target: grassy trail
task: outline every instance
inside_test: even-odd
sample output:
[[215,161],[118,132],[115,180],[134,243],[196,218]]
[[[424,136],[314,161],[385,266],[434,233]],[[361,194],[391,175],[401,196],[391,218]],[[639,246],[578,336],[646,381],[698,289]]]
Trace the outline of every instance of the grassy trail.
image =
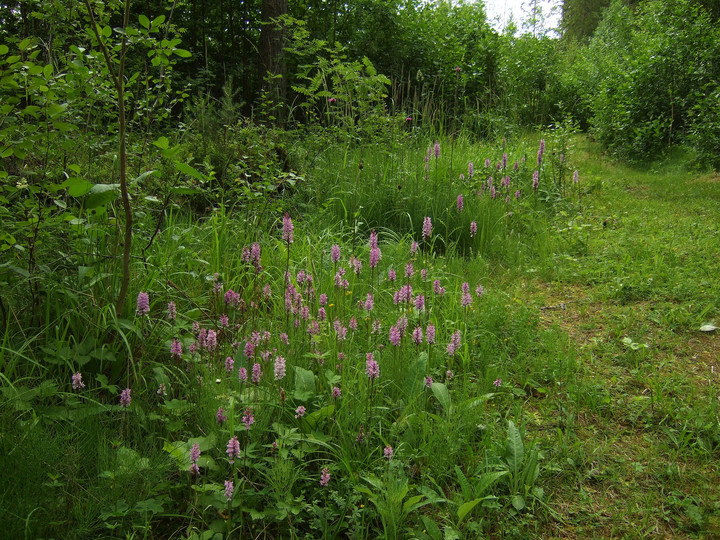
[[720,250],[720,176],[689,172],[682,155],[642,170],[613,165],[598,158],[597,147],[583,138],[574,151],[588,191],[583,216],[571,222],[561,220],[557,225],[566,251],[544,275],[545,279],[528,278],[518,281],[513,295],[536,307],[543,327],[563,329],[575,347],[577,363],[576,380],[547,391],[548,399],[537,401],[528,417],[535,419],[535,435],[554,451],[546,470],[558,469],[546,491],[555,494],[551,505],[557,513],[549,537],[715,537],[720,534],[720,469],[717,458],[720,453],[720,334],[699,331],[701,324],[718,322]]

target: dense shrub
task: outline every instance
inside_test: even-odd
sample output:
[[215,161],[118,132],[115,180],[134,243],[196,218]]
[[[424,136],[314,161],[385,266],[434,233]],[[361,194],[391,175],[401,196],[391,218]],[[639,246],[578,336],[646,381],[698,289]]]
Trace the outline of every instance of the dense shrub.
[[692,134],[708,130],[708,121],[697,116],[698,108],[717,85],[719,45],[718,32],[703,9],[688,0],[670,3],[650,1],[643,4],[634,13],[620,1],[614,2],[607,11],[591,42],[574,67],[574,80],[591,116],[589,120],[594,135],[616,155],[633,160],[643,160],[661,152],[675,142],[689,141],[702,145],[698,136],[687,138],[690,118],[694,116]]

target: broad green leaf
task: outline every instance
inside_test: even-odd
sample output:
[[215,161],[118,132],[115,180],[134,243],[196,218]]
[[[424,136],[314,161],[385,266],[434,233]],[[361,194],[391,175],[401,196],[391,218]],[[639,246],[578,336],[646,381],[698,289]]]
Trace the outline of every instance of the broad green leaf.
[[153,144],[159,148],[163,149],[167,149],[169,146],[169,140],[166,136],[162,136],[157,139],[157,140],[153,141]]
[[335,409],[335,405],[329,405],[308,414],[304,418],[304,422],[311,428],[309,429],[314,429],[318,422],[333,415]]
[[423,498],[423,495],[416,495],[406,500],[403,504],[403,512],[407,514],[429,503],[428,501],[421,502]]
[[56,103],[52,103],[47,106],[47,112],[48,116],[52,118],[56,118],[65,112],[67,105],[68,104],[62,105]]
[[446,413],[449,413],[451,409],[451,399],[449,391],[446,385],[438,382],[434,382],[431,386],[431,390],[440,403]]
[[31,277],[28,271],[22,268],[12,265],[7,264],[5,267],[23,277],[27,278]]
[[52,76],[53,71],[53,67],[52,64],[46,64],[43,69],[43,73],[45,80],[49,80]]
[[294,398],[299,401],[306,401],[315,395],[315,376],[313,372],[295,365],[295,383]]
[[522,495],[516,494],[511,498],[511,502],[513,506],[517,511],[521,511],[525,506],[526,505],[524,497]]
[[423,390],[425,375],[427,371],[427,364],[428,356],[426,352],[422,352],[416,360],[410,367],[406,375],[405,380],[404,391],[407,399],[411,403],[412,398]]
[[506,444],[506,457],[511,473],[515,476],[520,473],[524,457],[524,448],[522,438],[520,432],[512,421],[508,421],[508,432]]
[[475,493],[478,495],[483,495],[487,489],[491,486],[498,480],[504,476],[508,474],[508,471],[497,471],[493,472],[489,472],[481,475],[480,479],[475,488]]
[[139,21],[141,25],[142,26],[147,29],[151,28],[150,27],[150,21],[147,16],[141,14],[140,16],[139,14]]
[[109,191],[119,191],[120,187],[120,184],[112,183],[114,184],[94,184],[90,191],[95,194],[103,193]]
[[172,443],[166,441],[163,446],[163,450],[167,452],[171,457],[175,459],[182,468],[184,468],[185,454],[183,451],[183,447],[185,443],[181,441],[172,442]]
[[458,518],[458,522],[461,522],[476,505],[480,503],[484,499],[478,498],[471,501],[466,502],[459,507],[457,513]]
[[39,106],[33,105],[29,105],[22,109],[21,113],[19,114],[32,116],[37,118],[37,113],[41,110]]
[[106,205],[115,200],[120,194],[117,184],[96,184],[91,188],[90,193],[85,201],[85,209],[92,209]]
[[466,410],[477,406],[484,403],[493,397],[496,393],[488,393],[481,396],[471,398],[459,404],[458,407],[461,410]]
[[192,53],[190,51],[183,49],[175,49],[174,48],[173,53],[183,58],[188,58],[192,57]]
[[5,45],[4,44],[0,44],[0,55],[4,55],[8,53],[9,52],[9,48]]
[[442,540],[442,533],[440,529],[436,523],[432,519],[427,516],[421,516],[421,518],[428,535],[434,540]]
[[110,37],[112,34],[112,30],[110,26],[106,26],[102,28],[102,36],[106,37]]
[[537,460],[538,456],[537,450],[533,449],[529,451],[528,457],[526,461],[523,481],[524,485],[529,486],[533,485],[537,479],[539,475],[539,465]]
[[73,197],[79,197],[84,195],[88,193],[92,189],[93,185],[92,183],[82,178],[78,177],[69,177],[61,186],[68,188],[68,194]]
[[152,498],[137,502],[135,507],[135,511],[142,514],[149,513],[160,513],[164,511],[164,508],[162,504],[157,498]]
[[172,187],[170,191],[175,194],[182,195],[192,195],[197,194],[202,192],[202,190],[198,188],[185,187],[181,186]]
[[130,182],[132,184],[136,184],[141,182],[146,178],[149,176],[158,176],[158,171],[156,170],[151,170],[143,173]]
[[464,499],[469,500],[474,496],[474,491],[470,485],[466,477],[458,465],[455,465],[455,469],[456,475],[458,479]]
[[3,233],[1,234],[0,235],[0,239],[3,243],[7,245],[8,248],[13,245],[17,243],[15,237],[8,233]]
[[176,169],[181,172],[187,175],[195,178],[201,181],[205,181],[205,176],[190,165],[183,162],[175,162],[174,164]]
[[161,15],[152,20],[152,27],[156,27],[164,23],[165,19],[166,19],[165,15]]
[[29,38],[25,38],[27,39],[24,39],[19,43],[18,48],[19,50],[24,51],[30,46],[31,41]]

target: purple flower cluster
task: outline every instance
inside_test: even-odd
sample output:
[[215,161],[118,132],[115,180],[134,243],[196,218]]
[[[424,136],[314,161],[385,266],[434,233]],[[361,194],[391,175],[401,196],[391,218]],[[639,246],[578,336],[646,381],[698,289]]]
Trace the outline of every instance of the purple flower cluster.
[[436,331],[435,326],[431,323],[429,323],[426,328],[426,342],[429,344],[433,344],[435,343],[435,339]]
[[233,436],[228,442],[226,451],[230,463],[234,463],[234,460],[240,455],[240,451],[239,442],[237,436]]
[[245,426],[245,430],[249,430],[251,426],[255,422],[255,418],[251,408],[247,407],[244,412],[243,416],[242,417],[242,421]]
[[136,312],[138,316],[143,316],[148,315],[150,311],[150,307],[149,296],[147,292],[139,292],[137,299],[137,303]]
[[349,263],[356,275],[359,275],[362,268],[362,261],[354,256],[350,256]]
[[449,356],[453,356],[460,347],[461,341],[461,332],[458,330],[452,334],[450,341],[447,346],[446,350]]
[[371,381],[379,377],[380,371],[379,364],[374,359],[373,353],[366,353],[366,373]]
[[72,375],[72,389],[75,390],[79,390],[85,388],[85,384],[82,380],[82,374],[79,372],[77,372]]
[[275,380],[281,380],[285,377],[286,373],[286,365],[285,358],[281,356],[277,356],[275,359],[274,370],[274,376]]
[[374,306],[374,298],[372,294],[373,293],[367,293],[366,299],[363,305],[363,308],[368,312],[373,310]]
[[320,484],[322,487],[326,487],[331,479],[331,475],[328,468],[324,467],[321,473]]
[[465,281],[462,285],[462,291],[461,306],[465,308],[469,307],[472,303],[472,296],[470,295],[470,291],[469,284]]
[[286,212],[283,218],[283,225],[282,229],[283,239],[288,245],[294,242],[293,234],[294,228],[291,218],[288,213]]
[[431,218],[429,217],[425,217],[423,223],[422,232],[422,236],[423,240],[429,240],[431,237],[432,229],[432,225]]
[[413,331],[412,337],[413,341],[416,345],[420,345],[422,343],[423,339],[423,332],[421,327],[417,326]]
[[393,301],[396,305],[405,302],[410,302],[412,298],[412,286],[408,283],[402,286],[401,286],[399,290],[394,294]]
[[190,472],[195,475],[199,474],[198,461],[201,453],[199,443],[194,443],[191,448],[190,453],[190,457],[191,463],[190,468]]
[[396,347],[400,345],[402,339],[402,335],[397,325],[393,325],[389,331],[389,340],[392,345]]
[[263,374],[261,365],[258,363],[254,363],[252,369],[252,382],[255,384],[259,384]]
[[231,288],[225,293],[224,298],[226,305],[231,305],[237,307],[240,303],[240,293],[234,292]]

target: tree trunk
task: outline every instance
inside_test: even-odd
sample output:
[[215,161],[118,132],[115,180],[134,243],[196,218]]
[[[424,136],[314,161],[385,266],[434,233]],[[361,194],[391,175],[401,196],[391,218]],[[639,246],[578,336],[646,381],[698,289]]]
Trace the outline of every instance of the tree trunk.
[[268,117],[275,117],[282,122],[283,114],[277,114],[278,109],[284,102],[286,91],[285,65],[283,56],[284,38],[282,27],[273,20],[288,13],[288,0],[263,0],[261,19],[262,23],[260,39],[260,55],[259,78],[261,99],[269,102],[262,104],[267,112]]

